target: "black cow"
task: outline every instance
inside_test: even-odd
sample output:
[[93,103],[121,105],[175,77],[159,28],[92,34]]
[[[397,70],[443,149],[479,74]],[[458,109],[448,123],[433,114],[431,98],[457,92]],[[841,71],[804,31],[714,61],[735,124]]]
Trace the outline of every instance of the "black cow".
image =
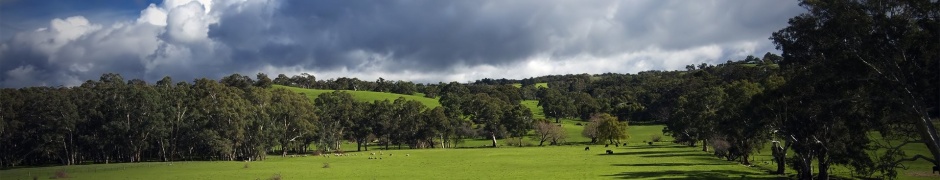
[[614,153],[613,152],[612,150],[606,150],[606,154],[610,155]]
[[590,150],[589,146],[587,146],[583,149],[586,151]]

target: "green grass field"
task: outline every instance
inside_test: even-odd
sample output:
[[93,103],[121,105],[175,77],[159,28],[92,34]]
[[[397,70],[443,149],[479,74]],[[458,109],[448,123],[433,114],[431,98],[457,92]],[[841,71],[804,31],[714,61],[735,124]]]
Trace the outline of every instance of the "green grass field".
[[[415,100],[420,102],[426,106],[432,108],[441,106],[437,99],[427,98],[422,96],[416,95],[406,95],[390,93],[379,92],[365,91],[354,91],[344,90],[352,95],[354,99],[364,102],[373,102],[376,100],[388,100],[393,101],[399,97],[403,97],[409,100]],[[284,88],[295,92],[302,93],[306,96],[312,100],[316,98],[321,94],[330,92],[334,92],[336,90],[308,89],[276,85],[274,85],[274,88]]]
[[[0,171],[0,179],[30,179],[34,176],[44,179],[51,177],[57,171],[64,171],[73,179],[267,179],[278,173],[283,179],[620,179],[660,179],[664,178],[691,179],[738,179],[742,177],[762,179],[777,178],[758,169],[747,167],[713,158],[710,154],[692,148],[661,142],[651,146],[641,142],[648,138],[629,138],[630,146],[624,147],[590,145],[591,150],[585,152],[583,142],[574,142],[566,146],[477,148],[398,150],[374,150],[363,152],[348,152],[349,156],[305,156],[289,157],[271,156],[265,161],[245,162],[219,161],[177,162],[170,163],[160,162],[86,165],[12,169]],[[630,128],[630,134],[635,137],[657,134],[663,126],[636,126]],[[384,153],[381,160],[369,159],[371,153]],[[616,153],[612,155],[603,154],[608,148]],[[574,122],[566,121],[566,126]]]

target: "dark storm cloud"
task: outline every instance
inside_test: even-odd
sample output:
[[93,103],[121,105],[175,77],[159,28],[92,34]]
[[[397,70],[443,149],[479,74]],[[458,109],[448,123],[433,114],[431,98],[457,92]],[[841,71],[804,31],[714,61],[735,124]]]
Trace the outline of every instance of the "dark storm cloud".
[[95,79],[103,72],[120,72],[128,78],[143,78],[152,82],[167,74],[181,81],[201,77],[217,78],[230,73],[252,74],[257,72],[294,74],[308,71],[322,77],[352,76],[370,80],[378,77],[429,82],[458,80],[463,81],[484,77],[518,78],[548,74],[569,73],[633,72],[650,69],[674,69],[690,63],[719,62],[748,53],[760,54],[773,49],[766,37],[772,32],[785,26],[786,20],[804,10],[789,1],[541,1],[531,0],[505,1],[411,1],[380,0],[370,1],[246,1],[174,0],[146,8],[135,21],[101,24],[73,19],[62,25],[51,24],[42,31],[24,31],[0,45],[0,84],[6,88],[33,85],[73,85],[87,79]]

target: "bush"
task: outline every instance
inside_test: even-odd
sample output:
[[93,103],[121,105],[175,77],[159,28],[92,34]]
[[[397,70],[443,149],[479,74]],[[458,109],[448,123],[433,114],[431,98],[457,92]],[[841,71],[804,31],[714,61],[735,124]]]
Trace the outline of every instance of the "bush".
[[722,139],[714,138],[716,139],[712,139],[710,144],[708,145],[713,147],[714,154],[718,157],[723,158],[727,158],[731,161],[731,155],[729,150],[731,147],[730,143]]
[[322,169],[323,168],[330,168],[330,164],[328,163],[323,163]]
[[273,176],[268,179],[270,180],[280,180],[282,179],[280,174],[278,173],[273,175],[271,175]]
[[50,178],[52,179],[69,178],[69,175],[63,170],[59,170],[55,172],[53,177]]
[[654,142],[660,142],[662,137],[659,135],[652,135],[651,137],[651,141]]
[[532,144],[527,140],[524,139],[526,138],[511,137],[513,138],[509,138],[505,139],[505,143],[510,146],[531,146]]
[[249,168],[249,164],[247,163],[245,163],[243,167],[243,169],[245,169]]

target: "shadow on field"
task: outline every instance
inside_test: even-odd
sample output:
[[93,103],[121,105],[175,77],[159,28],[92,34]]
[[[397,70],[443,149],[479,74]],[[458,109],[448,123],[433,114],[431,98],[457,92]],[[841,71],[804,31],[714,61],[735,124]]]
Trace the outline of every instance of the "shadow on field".
[[[664,171],[633,172],[626,172],[610,175],[604,175],[610,177],[614,177],[622,179],[656,178],[657,179],[671,180],[688,179],[787,179],[784,177],[752,177],[755,176],[763,176],[767,174],[743,171],[729,170],[717,170],[687,171],[668,170]],[[667,176],[686,176],[684,177],[665,177]]]
[[681,154],[665,154],[645,155],[640,157],[644,157],[651,158],[668,157],[709,157],[713,156],[713,155],[701,153],[683,153]]
[[685,153],[687,151],[638,151],[622,152],[618,152],[614,151],[616,152],[612,154],[598,154],[601,155],[632,155],[636,156],[643,155],[651,156],[654,155],[663,157],[667,157],[671,154],[681,153]]
[[635,146],[629,146],[624,149],[665,149],[684,148],[696,148],[694,147],[683,145],[639,145]]
[[644,164],[612,164],[612,166],[665,166],[686,166],[705,165],[730,165],[727,163],[648,163]]

